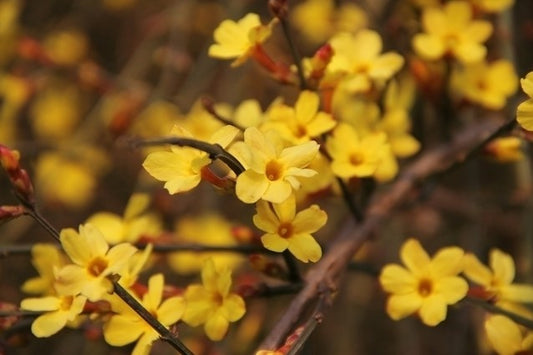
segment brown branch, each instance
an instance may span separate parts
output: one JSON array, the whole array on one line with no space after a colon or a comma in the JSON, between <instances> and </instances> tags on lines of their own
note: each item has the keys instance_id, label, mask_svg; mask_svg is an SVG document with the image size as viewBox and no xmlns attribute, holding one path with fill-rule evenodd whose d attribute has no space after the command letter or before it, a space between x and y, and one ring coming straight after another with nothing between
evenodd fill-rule
<instances>
[{"instance_id":1,"label":"brown branch","mask_svg":"<svg viewBox=\"0 0 533 355\"><path fill-rule=\"evenodd\" d=\"M427 152L406 168L389 189L375 198L370 205L364 221L356 226L352 220L347 221L346 225L320 262L310 269L305 278L305 284L303 288L294 298L281 318L261 344L260 349L275 349L296 325L301 322L306 308L318 300L321 285L327 284L333 290L339 285L340 279L346 269L354 254L379 226L383 224L392 211L409 196L410 192L423 180L427 177L443 171L447 171L456 161L469 155L470 151L477 150L479 146L486 143L488 137L493 137L496 130L500 131L500 124L492 120L488 120L482 123L468 128L449 144L443 145Z\"/></svg>"}]
</instances>

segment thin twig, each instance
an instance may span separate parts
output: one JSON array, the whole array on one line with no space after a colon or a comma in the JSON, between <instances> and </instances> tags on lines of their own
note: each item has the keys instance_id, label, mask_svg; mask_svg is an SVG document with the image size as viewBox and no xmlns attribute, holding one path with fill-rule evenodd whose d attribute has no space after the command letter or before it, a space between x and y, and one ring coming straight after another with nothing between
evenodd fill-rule
<instances>
[{"instance_id":1,"label":"thin twig","mask_svg":"<svg viewBox=\"0 0 533 355\"><path fill-rule=\"evenodd\" d=\"M56 241L60 242L60 234L58 230L45 218L41 215L39 211L34 207L36 206L30 206L32 207L27 207L26 212L27 215L30 216L44 228Z\"/></svg>"},{"instance_id":2,"label":"thin twig","mask_svg":"<svg viewBox=\"0 0 533 355\"><path fill-rule=\"evenodd\" d=\"M357 206L347 186L347 185L342 178L338 177L336 179L341 189L342 196L344 201L351 213L354 218L357 222L361 222L364 218L364 215L360 208Z\"/></svg>"},{"instance_id":3,"label":"thin twig","mask_svg":"<svg viewBox=\"0 0 533 355\"><path fill-rule=\"evenodd\" d=\"M290 27L287 20L285 16L280 16L279 18L283 32L289 46L290 51L293 58L294 63L297 69L298 76L300 81L300 90L306 90L308 86L305 77L300 55L299 54L294 42L294 41L290 32Z\"/></svg>"},{"instance_id":4,"label":"thin twig","mask_svg":"<svg viewBox=\"0 0 533 355\"><path fill-rule=\"evenodd\" d=\"M282 254L287 267L288 271L289 280L293 282L298 283L302 281L302 278L298 269L298 267L292 254L287 250L285 250Z\"/></svg>"},{"instance_id":5,"label":"thin twig","mask_svg":"<svg viewBox=\"0 0 533 355\"><path fill-rule=\"evenodd\" d=\"M502 308L483 300L473 297L467 296L464 300L467 302L474 304L482 308L491 313L504 315L512 320L518 324L533 330L533 320L524 317L513 312L508 311Z\"/></svg>"},{"instance_id":6,"label":"thin twig","mask_svg":"<svg viewBox=\"0 0 533 355\"><path fill-rule=\"evenodd\" d=\"M173 333L162 324L140 303L125 289L118 282L118 277L114 276L111 280L114 288L114 292L132 309L145 321L159 334L162 340L168 343L182 354L189 355L193 355L192 351L187 348Z\"/></svg>"}]
</instances>

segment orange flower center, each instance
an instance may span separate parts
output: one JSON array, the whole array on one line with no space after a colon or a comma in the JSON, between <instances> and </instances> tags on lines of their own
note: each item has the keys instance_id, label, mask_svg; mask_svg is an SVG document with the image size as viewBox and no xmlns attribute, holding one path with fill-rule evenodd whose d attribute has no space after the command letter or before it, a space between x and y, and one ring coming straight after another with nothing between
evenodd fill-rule
<instances>
[{"instance_id":1,"label":"orange flower center","mask_svg":"<svg viewBox=\"0 0 533 355\"><path fill-rule=\"evenodd\" d=\"M291 237L293 233L293 228L292 224L288 223L282 223L278 228L278 235L281 237L286 239Z\"/></svg>"},{"instance_id":2,"label":"orange flower center","mask_svg":"<svg viewBox=\"0 0 533 355\"><path fill-rule=\"evenodd\" d=\"M364 155L361 153L359 152L355 152L351 154L350 153L349 160L351 164L356 166L362 164L364 161Z\"/></svg>"},{"instance_id":3,"label":"orange flower center","mask_svg":"<svg viewBox=\"0 0 533 355\"><path fill-rule=\"evenodd\" d=\"M301 138L306 136L307 134L307 128L303 125L299 124L296 128L295 136L298 138Z\"/></svg>"},{"instance_id":4,"label":"orange flower center","mask_svg":"<svg viewBox=\"0 0 533 355\"><path fill-rule=\"evenodd\" d=\"M275 160L271 160L271 161L267 163L265 171L265 173L267 177L270 181L274 181L278 180L282 177L283 167L279 162Z\"/></svg>"},{"instance_id":5,"label":"orange flower center","mask_svg":"<svg viewBox=\"0 0 533 355\"><path fill-rule=\"evenodd\" d=\"M72 305L74 298L73 296L66 296L61 298L60 310L66 311L70 309Z\"/></svg>"},{"instance_id":6,"label":"orange flower center","mask_svg":"<svg viewBox=\"0 0 533 355\"><path fill-rule=\"evenodd\" d=\"M93 276L96 277L100 275L108 266L108 261L104 258L100 257L96 257L90 262L87 268L89 273Z\"/></svg>"},{"instance_id":7,"label":"orange flower center","mask_svg":"<svg viewBox=\"0 0 533 355\"><path fill-rule=\"evenodd\" d=\"M418 291L419 295L423 297L427 297L432 293L433 289L433 283L431 280L427 279L423 279L419 281L418 287Z\"/></svg>"}]
</instances>

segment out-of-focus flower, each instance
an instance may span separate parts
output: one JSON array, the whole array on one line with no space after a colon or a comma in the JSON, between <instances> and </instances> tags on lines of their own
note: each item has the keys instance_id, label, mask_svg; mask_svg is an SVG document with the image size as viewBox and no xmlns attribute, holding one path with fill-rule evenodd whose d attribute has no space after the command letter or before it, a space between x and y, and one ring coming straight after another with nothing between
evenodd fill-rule
<instances>
[{"instance_id":1,"label":"out-of-focus flower","mask_svg":"<svg viewBox=\"0 0 533 355\"><path fill-rule=\"evenodd\" d=\"M58 140L71 136L82 115L81 108L81 97L79 92L76 87L70 85L60 86L50 86L39 93L32 104L31 109L32 127L37 136L52 140Z\"/></svg>"},{"instance_id":2,"label":"out-of-focus flower","mask_svg":"<svg viewBox=\"0 0 533 355\"><path fill-rule=\"evenodd\" d=\"M369 30L361 30L355 34L345 33L340 33L334 36L329 42L333 48L334 54L327 68L327 72L332 76L341 75L345 76L343 87L350 92L364 92L371 88L372 83L381 83L390 78L401 69L404 63L403 57L397 53L393 52L381 53L382 49L382 41L380 36L377 32Z\"/></svg>"},{"instance_id":3,"label":"out-of-focus flower","mask_svg":"<svg viewBox=\"0 0 533 355\"><path fill-rule=\"evenodd\" d=\"M267 249L278 252L282 252L288 249L298 260L306 263L310 261L316 262L322 257L322 251L320 246L316 241L311 234L315 232L324 226L327 220L327 214L316 205L310 207L296 213L296 202L293 194L287 200L281 203L271 204L265 201L259 201L257 204L257 214L253 216L254 225L266 233L261 238L262 243Z\"/></svg>"},{"instance_id":4,"label":"out-of-focus flower","mask_svg":"<svg viewBox=\"0 0 533 355\"><path fill-rule=\"evenodd\" d=\"M306 168L315 157L318 151L319 147L315 141L311 141L297 145L284 148L277 132L271 131L267 136L254 127L250 127L244 133L244 143L240 142L234 144L232 150L247 170L238 176L236 183L236 193L238 198L245 203L254 203L260 199L276 203L282 202L290 196L293 190L297 190L301 186L298 178L314 176L317 172Z\"/></svg>"},{"instance_id":5,"label":"out-of-focus flower","mask_svg":"<svg viewBox=\"0 0 533 355\"><path fill-rule=\"evenodd\" d=\"M31 327L32 333L37 337L48 337L53 335L58 332L70 322L74 322L83 310L87 299L85 296L79 295L76 296L69 295L65 296L50 296L38 298L28 298L21 301L21 309L32 311L39 311L46 312L34 320Z\"/></svg>"},{"instance_id":6,"label":"out-of-focus flower","mask_svg":"<svg viewBox=\"0 0 533 355\"><path fill-rule=\"evenodd\" d=\"M77 64L86 56L88 49L88 41L85 35L81 32L77 30L62 30L48 34L43 43L44 48L48 56L55 64L69 66Z\"/></svg>"},{"instance_id":7,"label":"out-of-focus flower","mask_svg":"<svg viewBox=\"0 0 533 355\"><path fill-rule=\"evenodd\" d=\"M521 79L521 85L523 90L529 97L529 99L523 102L518 106L517 111L517 120L521 127L529 131L533 131L533 72L529 72L525 78Z\"/></svg>"},{"instance_id":8,"label":"out-of-focus flower","mask_svg":"<svg viewBox=\"0 0 533 355\"><path fill-rule=\"evenodd\" d=\"M484 326L487 337L494 350L500 355L510 355L527 354L531 350L533 350L533 331L532 331L520 326L510 319L502 315L489 315L485 321Z\"/></svg>"},{"instance_id":9,"label":"out-of-focus flower","mask_svg":"<svg viewBox=\"0 0 533 355\"><path fill-rule=\"evenodd\" d=\"M212 246L226 246L237 245L238 241L233 234L233 225L221 216L217 214L207 214L198 216L180 218L176 225L175 231L176 241L182 243L187 243L202 244ZM200 271L206 260L211 258L218 265L233 269L244 260L242 257L234 253L208 252L180 252L169 254L167 259L171 268L177 272L181 273L188 274Z\"/></svg>"},{"instance_id":10,"label":"out-of-focus flower","mask_svg":"<svg viewBox=\"0 0 533 355\"><path fill-rule=\"evenodd\" d=\"M422 18L422 24L425 32L416 35L413 39L413 45L416 53L425 59L432 60L437 60L448 54L453 56L463 63L472 63L477 62L485 58L486 52L486 48L482 45L489 37L492 32L492 26L489 21L477 20L473 20L472 8L469 3L462 1L451 1L441 8L437 7L428 7L424 8Z\"/></svg>"},{"instance_id":11,"label":"out-of-focus flower","mask_svg":"<svg viewBox=\"0 0 533 355\"><path fill-rule=\"evenodd\" d=\"M291 22L302 34L306 39L313 43L322 43L326 41L336 32L349 32L354 33L360 29L366 27L368 20L364 11L357 5L350 3L342 3L338 8L333 0L307 0L296 5L290 12L291 18Z\"/></svg>"},{"instance_id":12,"label":"out-of-focus flower","mask_svg":"<svg viewBox=\"0 0 533 355\"><path fill-rule=\"evenodd\" d=\"M150 201L150 197L146 194L138 193L131 196L127 205L123 216L108 212L99 212L88 218L86 222L96 226L102 233L107 242L111 244L117 244L123 242L136 243L143 235L155 237L162 229L161 222L157 215L153 213L145 213Z\"/></svg>"},{"instance_id":13,"label":"out-of-focus flower","mask_svg":"<svg viewBox=\"0 0 533 355\"><path fill-rule=\"evenodd\" d=\"M269 112L268 120L265 124L265 129L271 127L275 129L280 133L282 137L295 144L304 143L329 131L336 125L336 122L330 114L323 111L319 111L320 99L319 95L314 92L306 91L302 91L293 107L282 104L274 105Z\"/></svg>"},{"instance_id":14,"label":"out-of-focus flower","mask_svg":"<svg viewBox=\"0 0 533 355\"><path fill-rule=\"evenodd\" d=\"M207 336L212 340L217 341L222 339L226 333L230 322L234 322L240 319L245 313L245 304L243 300L239 295L230 292L231 284L231 270L224 268L217 270L212 259L208 259L205 263L202 272L202 285L189 285L186 290L184 295L187 302L187 307L183 316L183 321L192 326L197 326L203 324Z\"/></svg>"},{"instance_id":15,"label":"out-of-focus flower","mask_svg":"<svg viewBox=\"0 0 533 355\"><path fill-rule=\"evenodd\" d=\"M524 159L524 154L522 150L522 142L520 138L516 137L502 137L494 140L490 142L485 146L484 151L488 156L494 159L499 162L503 163L510 162L515 162Z\"/></svg>"},{"instance_id":16,"label":"out-of-focus flower","mask_svg":"<svg viewBox=\"0 0 533 355\"><path fill-rule=\"evenodd\" d=\"M27 101L31 92L29 83L23 78L15 75L5 74L0 74L0 100L2 100L2 104L0 106L0 143L9 144L15 140L17 131L17 120L19 112ZM1 61L1 53L0 55L0 63Z\"/></svg>"},{"instance_id":17,"label":"out-of-focus flower","mask_svg":"<svg viewBox=\"0 0 533 355\"><path fill-rule=\"evenodd\" d=\"M458 92L462 96L471 101L489 109L497 110L504 108L508 98L517 91L518 83L518 78L511 63L505 60L499 60L489 64L484 61L463 67L456 71L452 75L452 84L453 92Z\"/></svg>"},{"instance_id":18,"label":"out-of-focus flower","mask_svg":"<svg viewBox=\"0 0 533 355\"><path fill-rule=\"evenodd\" d=\"M25 293L44 295L52 295L56 293L54 286L55 280L54 270L62 268L67 262L65 257L56 246L49 244L35 244L32 248L32 264L38 272L39 276L28 280L22 285L22 289Z\"/></svg>"},{"instance_id":19,"label":"out-of-focus flower","mask_svg":"<svg viewBox=\"0 0 533 355\"><path fill-rule=\"evenodd\" d=\"M501 12L505 10L514 5L515 0L470 0L473 4L482 10L489 13Z\"/></svg>"},{"instance_id":20,"label":"out-of-focus flower","mask_svg":"<svg viewBox=\"0 0 533 355\"><path fill-rule=\"evenodd\" d=\"M100 231L90 224L80 226L79 233L72 229L62 229L60 238L63 248L73 263L65 266L56 273L56 282L55 287L59 294L65 295L76 295L80 293L92 301L97 301L105 294L112 290L112 282L106 277L114 273L120 274L121 269L126 266L129 258L138 250L129 243L123 243L110 248Z\"/></svg>"},{"instance_id":21,"label":"out-of-focus flower","mask_svg":"<svg viewBox=\"0 0 533 355\"><path fill-rule=\"evenodd\" d=\"M462 270L463 250L457 247L448 247L442 249L431 259L416 239L409 239L403 245L400 251L400 256L406 267L395 264L388 264L382 270L379 280L385 291L392 294L388 298L386 309L390 317L396 321L417 312L425 325L436 326L446 318L447 306L457 302L466 296L468 289L468 283L462 278L457 276Z\"/></svg>"},{"instance_id":22,"label":"out-of-focus flower","mask_svg":"<svg viewBox=\"0 0 533 355\"><path fill-rule=\"evenodd\" d=\"M374 174L383 160L384 156L389 148L386 142L386 137L385 133L371 134L361 137L350 125L342 123L337 126L326 142L326 148L332 159L331 168L334 174L342 178L361 177L369 177Z\"/></svg>"},{"instance_id":23,"label":"out-of-focus flower","mask_svg":"<svg viewBox=\"0 0 533 355\"><path fill-rule=\"evenodd\" d=\"M122 346L137 341L132 353L134 355L147 355L150 351L153 342L159 338L157 331L145 321L128 305L115 295L109 298L111 302L111 307L114 313L104 325L103 332L106 342L114 346ZM157 274L149 278L148 285L148 290L142 299L141 303L152 315L156 319L167 328L182 318L185 310L185 302L183 297L177 296L163 300L164 278L162 274Z\"/></svg>"},{"instance_id":24,"label":"out-of-focus flower","mask_svg":"<svg viewBox=\"0 0 533 355\"><path fill-rule=\"evenodd\" d=\"M275 21L271 21L268 25L262 25L258 15L253 13L249 13L241 19L236 22L228 19L223 21L214 31L214 38L216 43L210 46L208 54L212 57L224 59L235 59L231 65L236 66L243 64L253 53L256 49L256 47L268 39L272 32L272 28Z\"/></svg>"}]
</instances>

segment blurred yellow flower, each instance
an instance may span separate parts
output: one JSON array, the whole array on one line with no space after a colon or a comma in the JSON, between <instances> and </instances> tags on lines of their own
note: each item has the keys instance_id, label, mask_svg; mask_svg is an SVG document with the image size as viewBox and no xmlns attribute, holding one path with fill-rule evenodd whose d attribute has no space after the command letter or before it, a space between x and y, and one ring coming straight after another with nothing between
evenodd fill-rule
<instances>
[{"instance_id":1,"label":"blurred yellow flower","mask_svg":"<svg viewBox=\"0 0 533 355\"><path fill-rule=\"evenodd\" d=\"M130 307L117 296L108 297L111 303L111 308L114 313L104 325L103 330L104 338L108 344L115 346L122 346L137 341L132 353L134 355L148 355L153 342L159 338L159 334ZM141 303L152 315L156 319L167 328L181 319L185 310L185 302L183 297L177 296L163 300L164 278L162 274L157 274L149 278L147 291L143 297Z\"/></svg>"},{"instance_id":2,"label":"blurred yellow flower","mask_svg":"<svg viewBox=\"0 0 533 355\"><path fill-rule=\"evenodd\" d=\"M38 137L54 140L70 137L78 123L82 114L81 108L82 104L82 100L81 95L76 87L69 85L59 85L46 88L39 93L32 104L30 113L32 120L31 122L33 130Z\"/></svg>"},{"instance_id":3,"label":"blurred yellow flower","mask_svg":"<svg viewBox=\"0 0 533 355\"><path fill-rule=\"evenodd\" d=\"M446 318L447 306L456 303L467 295L468 283L462 278L457 276L462 270L463 250L457 247L449 247L439 250L432 260L416 239L408 239L401 248L400 257L406 267L395 264L388 264L382 269L379 280L384 290L391 294L388 299L386 309L390 317L396 321L417 312L424 324L431 326L437 325Z\"/></svg>"},{"instance_id":4,"label":"blurred yellow flower","mask_svg":"<svg viewBox=\"0 0 533 355\"><path fill-rule=\"evenodd\" d=\"M487 155L499 162L503 163L520 161L525 157L522 148L523 146L521 138L509 136L511 137L504 137L498 138L490 142L485 146L484 151Z\"/></svg>"},{"instance_id":5,"label":"blurred yellow flower","mask_svg":"<svg viewBox=\"0 0 533 355\"><path fill-rule=\"evenodd\" d=\"M528 354L533 348L533 331L520 326L510 319L502 315L489 315L485 321L484 327L489 341L495 351L500 355L509 355Z\"/></svg>"},{"instance_id":6,"label":"blurred yellow flower","mask_svg":"<svg viewBox=\"0 0 533 355\"><path fill-rule=\"evenodd\" d=\"M505 10L514 5L515 0L470 0L473 4L477 6L484 11L489 13L500 12Z\"/></svg>"},{"instance_id":7,"label":"blurred yellow flower","mask_svg":"<svg viewBox=\"0 0 533 355\"><path fill-rule=\"evenodd\" d=\"M91 224L98 228L102 233L107 242L111 244L117 244L123 242L136 243L142 236L157 237L162 229L161 222L157 215L153 213L147 213L146 210L150 202L150 198L147 194L137 193L130 197L123 216L118 215L110 212L98 212L88 218L86 222Z\"/></svg>"},{"instance_id":8,"label":"blurred yellow flower","mask_svg":"<svg viewBox=\"0 0 533 355\"><path fill-rule=\"evenodd\" d=\"M54 286L55 280L54 270L62 268L67 262L66 258L59 250L57 246L49 244L41 244L39 243L32 246L32 264L38 272L39 276L28 280L22 285L22 289L25 293L44 295L52 295L56 293Z\"/></svg>"},{"instance_id":9,"label":"blurred yellow flower","mask_svg":"<svg viewBox=\"0 0 533 355\"><path fill-rule=\"evenodd\" d=\"M180 243L190 243L207 245L212 246L228 246L237 245L238 241L233 234L233 225L220 215L211 213L192 217L184 217L180 218L176 225L174 241ZM210 252L180 252L176 253L170 253L167 258L170 267L175 271L179 273L187 274L199 272L207 259L212 258L217 265L233 269L245 259L243 257L234 253Z\"/></svg>"},{"instance_id":10,"label":"blurred yellow flower","mask_svg":"<svg viewBox=\"0 0 533 355\"><path fill-rule=\"evenodd\" d=\"M126 266L129 259L138 249L128 243L123 243L110 248L100 231L90 224L79 226L79 233L72 229L62 229L60 237L61 243L65 252L73 263L65 266L57 271L55 287L60 295L76 295L80 293L85 296L91 301L97 301L105 294L112 290L112 283L106 277L115 273L120 274L122 268Z\"/></svg>"},{"instance_id":11,"label":"blurred yellow flower","mask_svg":"<svg viewBox=\"0 0 533 355\"><path fill-rule=\"evenodd\" d=\"M515 270L514 262L511 256L498 249L491 249L489 257L489 262L490 268L482 264L475 255L469 253L465 255L464 262L464 273L470 280L483 287L484 292L486 293L485 298L493 301L499 306L507 309L511 311L516 311L515 303L525 302L526 303L533 303L533 285L518 284L514 284Z\"/></svg>"},{"instance_id":12,"label":"blurred yellow flower","mask_svg":"<svg viewBox=\"0 0 533 355\"><path fill-rule=\"evenodd\" d=\"M290 196L293 190L297 190L301 186L298 178L314 176L316 171L306 168L315 157L318 152L319 146L315 141L310 141L297 145L284 148L278 133L270 130L268 135L251 126L244 133L244 142L235 143L231 150L247 169L237 177L236 186L236 193L238 198L245 203L254 203L260 199L276 203L282 202Z\"/></svg>"},{"instance_id":13,"label":"blurred yellow flower","mask_svg":"<svg viewBox=\"0 0 533 355\"><path fill-rule=\"evenodd\" d=\"M174 194L191 190L197 186L201 180L201 170L212 162L207 153L194 148L171 145L170 151L157 151L149 154L143 163L143 166L148 173L157 180L166 182L164 186L170 194ZM230 144L239 132L237 128L228 125L223 127L213 134L208 142L218 144L224 148ZM193 138L191 134L181 127L175 126L171 132L171 136Z\"/></svg>"},{"instance_id":14,"label":"blurred yellow flower","mask_svg":"<svg viewBox=\"0 0 533 355\"><path fill-rule=\"evenodd\" d=\"M170 102L162 100L157 100L152 102L135 117L132 125L130 131L141 137L148 138L153 138L162 136L168 133L176 123L182 116L182 115L178 107L174 104Z\"/></svg>"},{"instance_id":15,"label":"blurred yellow flower","mask_svg":"<svg viewBox=\"0 0 533 355\"><path fill-rule=\"evenodd\" d=\"M211 45L208 52L210 57L225 59L231 59L236 58L231 65L235 67L242 64L251 56L258 46L269 38L271 34L273 25L276 21L272 21L267 25L262 25L258 14L249 13L236 22L228 19L223 21L214 31L214 38L216 43Z\"/></svg>"},{"instance_id":16,"label":"blurred yellow flower","mask_svg":"<svg viewBox=\"0 0 533 355\"><path fill-rule=\"evenodd\" d=\"M512 63L506 60L499 60L489 64L483 61L463 67L452 73L452 91L458 93L465 98L486 108L496 110L504 108L508 98L516 92L518 85L518 78L513 67Z\"/></svg>"},{"instance_id":17,"label":"blurred yellow flower","mask_svg":"<svg viewBox=\"0 0 533 355\"><path fill-rule=\"evenodd\" d=\"M343 87L351 92L364 92L371 88L372 83L381 83L390 78L401 69L404 63L403 57L395 52L389 52L382 54L382 41L380 36L377 32L365 29L360 31L355 34L345 33L339 33L333 37L330 41L334 54L327 68L327 72L331 75L340 74L346 76Z\"/></svg>"},{"instance_id":18,"label":"blurred yellow flower","mask_svg":"<svg viewBox=\"0 0 533 355\"><path fill-rule=\"evenodd\" d=\"M70 322L74 322L83 311L87 298L81 295L74 296L70 295L66 296L50 296L38 298L28 298L21 301L21 309L32 311L45 312L33 321L31 328L33 334L37 337L48 337L53 335L58 332Z\"/></svg>"},{"instance_id":19,"label":"blurred yellow flower","mask_svg":"<svg viewBox=\"0 0 533 355\"><path fill-rule=\"evenodd\" d=\"M517 111L517 120L521 127L529 131L533 131L533 71L527 74L525 78L521 79L521 85L523 90L529 97L529 99L523 102L518 106Z\"/></svg>"},{"instance_id":20,"label":"blurred yellow flower","mask_svg":"<svg viewBox=\"0 0 533 355\"><path fill-rule=\"evenodd\" d=\"M260 237L264 247L275 252L282 252L288 249L297 259L305 263L310 262L317 262L322 257L322 251L320 246L316 241L311 234L323 227L327 221L327 214L316 205L310 207L296 213L296 202L293 194L287 200L281 203L271 204L265 201L259 201L256 206L257 212L252 218L257 228L267 233Z\"/></svg>"},{"instance_id":21,"label":"blurred yellow flower","mask_svg":"<svg viewBox=\"0 0 533 355\"><path fill-rule=\"evenodd\" d=\"M15 141L17 130L18 115L31 94L31 90L28 81L21 77L14 75L0 73L0 99L2 103L0 106L0 142L7 144ZM2 52L0 43L0 52ZM1 54L0 55L0 63L1 61ZM0 35L0 42L2 43Z\"/></svg>"},{"instance_id":22,"label":"blurred yellow flower","mask_svg":"<svg viewBox=\"0 0 533 355\"><path fill-rule=\"evenodd\" d=\"M188 305L183 316L183 321L192 326L197 326L203 324L207 336L212 340L217 341L222 339L225 335L228 329L230 322L238 321L245 313L245 304L243 300L239 295L230 292L231 285L232 281L231 276L231 270L224 268L220 270L216 270L215 264L212 259L208 259L205 263L202 272L202 285L189 285L186 290L184 296Z\"/></svg>"},{"instance_id":23,"label":"blurred yellow flower","mask_svg":"<svg viewBox=\"0 0 533 355\"><path fill-rule=\"evenodd\" d=\"M276 129L281 135L285 139L295 144L304 143L329 131L337 124L331 114L319 110L320 102L320 98L318 94L310 91L304 90L300 94L296 102L293 107L282 104L275 105L269 110L268 119L264 127Z\"/></svg>"},{"instance_id":24,"label":"blurred yellow flower","mask_svg":"<svg viewBox=\"0 0 533 355\"><path fill-rule=\"evenodd\" d=\"M361 177L369 177L373 175L379 167L387 153L387 149L390 149L386 141L386 136L384 133L370 134L360 137L353 127L345 123L341 123L336 127L331 136L327 138L326 148L332 160L331 164L331 168L334 174L342 178Z\"/></svg>"},{"instance_id":25,"label":"blurred yellow flower","mask_svg":"<svg viewBox=\"0 0 533 355\"><path fill-rule=\"evenodd\" d=\"M48 56L55 64L68 66L77 64L86 56L89 45L85 34L77 30L59 30L61 31L50 32L44 40L43 46Z\"/></svg>"},{"instance_id":26,"label":"blurred yellow flower","mask_svg":"<svg viewBox=\"0 0 533 355\"><path fill-rule=\"evenodd\" d=\"M368 20L365 12L357 5L350 3L342 3L338 8L333 0L308 0L297 4L290 12L291 22L302 34L304 38L315 44L326 42L335 32L350 32L354 33L360 29L366 27Z\"/></svg>"},{"instance_id":27,"label":"blurred yellow flower","mask_svg":"<svg viewBox=\"0 0 533 355\"><path fill-rule=\"evenodd\" d=\"M416 53L425 59L432 60L437 60L448 54L452 55L463 63L470 63L477 62L485 58L486 52L486 48L482 45L489 37L492 32L492 26L489 21L477 20L473 20L472 8L469 3L462 1L450 1L441 8L437 7L428 7L424 8L422 18L422 24L425 32L416 35L413 39L413 45Z\"/></svg>"}]
</instances>

